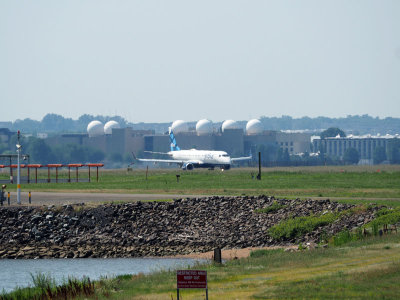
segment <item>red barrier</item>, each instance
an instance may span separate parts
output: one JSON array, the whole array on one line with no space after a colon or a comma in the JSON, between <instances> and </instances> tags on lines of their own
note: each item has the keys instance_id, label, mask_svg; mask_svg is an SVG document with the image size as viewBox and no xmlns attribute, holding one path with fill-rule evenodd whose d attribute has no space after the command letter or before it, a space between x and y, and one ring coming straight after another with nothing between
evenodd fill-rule
<instances>
[{"instance_id":1,"label":"red barrier","mask_svg":"<svg viewBox=\"0 0 400 300\"><path fill-rule=\"evenodd\" d=\"M91 182L91 177L90 168L92 167L96 167L96 180L98 183L98 169L99 167L103 167L105 165L101 163L89 163L85 165L88 167L89 177L89 182Z\"/></svg>"},{"instance_id":2,"label":"red barrier","mask_svg":"<svg viewBox=\"0 0 400 300\"><path fill-rule=\"evenodd\" d=\"M76 168L76 182L80 181L79 180L79 176L78 169L82 167L88 167L89 177L89 182L91 182L91 167L96 167L96 180L99 181L99 167L103 167L105 165L102 163L89 163L85 164L79 163L65 164L56 164L49 164L45 165L39 164L20 164L20 168L27 168L27 180L30 184L30 169L33 168L35 169L35 183L39 182L38 181L38 168L48 167L48 175L47 182L51 182L50 169L55 167L56 171L56 181L58 184L58 168L64 167L68 167L68 182L71 182L70 168ZM18 168L18 164L12 164L8 165L0 165L0 168L10 168L10 180L13 184L13 170Z\"/></svg>"}]
</instances>

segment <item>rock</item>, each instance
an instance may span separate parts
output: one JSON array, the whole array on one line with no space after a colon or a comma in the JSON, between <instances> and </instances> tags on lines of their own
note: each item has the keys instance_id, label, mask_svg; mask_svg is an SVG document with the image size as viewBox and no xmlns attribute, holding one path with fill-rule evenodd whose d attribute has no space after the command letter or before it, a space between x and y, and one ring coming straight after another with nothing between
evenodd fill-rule
<instances>
[{"instance_id":1,"label":"rock","mask_svg":"<svg viewBox=\"0 0 400 300\"><path fill-rule=\"evenodd\" d=\"M303 201L299 199L294 200L282 199L262 195L256 196L221 197L217 196L196 198L178 199L171 203L159 202L142 202L102 205L95 208L82 208L78 205L67 205L57 208L51 206L46 208L8 207L0 208L1 231L0 238L0 257L28 257L137 257L153 255L159 256L211 250L217 246L230 248L266 245L285 245L297 243L293 238L278 242L268 235L269 228L285 219L313 214L323 214L350 209L352 205L338 203L327 200L315 201L309 200ZM308 248L315 247L315 241L319 241L321 234L334 234L347 227L352 228L373 220L376 210L372 209L365 214L341 218L334 223L321 227L299 239L304 243L309 243ZM273 213L259 213L255 211L270 206L275 201L285 206Z\"/></svg>"}]
</instances>

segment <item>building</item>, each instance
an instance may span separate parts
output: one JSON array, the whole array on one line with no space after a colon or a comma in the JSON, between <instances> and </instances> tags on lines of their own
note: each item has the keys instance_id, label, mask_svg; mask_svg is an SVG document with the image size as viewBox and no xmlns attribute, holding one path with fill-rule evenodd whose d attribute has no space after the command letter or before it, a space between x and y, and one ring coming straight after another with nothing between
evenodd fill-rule
<instances>
[{"instance_id":1,"label":"building","mask_svg":"<svg viewBox=\"0 0 400 300\"><path fill-rule=\"evenodd\" d=\"M390 141L400 136L396 135L374 136L369 135L363 136L353 136L351 135L347 137L331 137L324 139L314 138L312 142L314 152L320 151L322 150L325 154L342 159L347 149L352 148L356 149L360 155L360 161L365 164L373 164L373 156L375 148L379 147L383 147L387 152L388 145Z\"/></svg>"},{"instance_id":2,"label":"building","mask_svg":"<svg viewBox=\"0 0 400 300\"><path fill-rule=\"evenodd\" d=\"M7 128L0 128L0 142L5 143L9 143L12 136L17 134L16 133L11 131Z\"/></svg>"},{"instance_id":3,"label":"building","mask_svg":"<svg viewBox=\"0 0 400 300\"><path fill-rule=\"evenodd\" d=\"M183 132L179 132L175 134L178 144L183 149L220 150L225 151L232 156L240 156L247 155L256 149L260 145L271 145L282 148L283 150L287 149L290 154L302 153L310 151L310 141L311 135L303 133L289 133L274 131L263 131L256 134L246 135L244 130L234 128L221 131L213 131L208 134L198 135L194 130ZM100 150L107 154L119 154L123 155L133 152L137 154L143 155L145 151L156 152L166 152L170 151L170 143L168 134L155 134L154 131L133 130L129 127L127 128L112 128L112 134L95 135L91 137L87 134L64 134L46 139L47 143L52 146L56 145L75 144L86 146Z\"/></svg>"}]
</instances>

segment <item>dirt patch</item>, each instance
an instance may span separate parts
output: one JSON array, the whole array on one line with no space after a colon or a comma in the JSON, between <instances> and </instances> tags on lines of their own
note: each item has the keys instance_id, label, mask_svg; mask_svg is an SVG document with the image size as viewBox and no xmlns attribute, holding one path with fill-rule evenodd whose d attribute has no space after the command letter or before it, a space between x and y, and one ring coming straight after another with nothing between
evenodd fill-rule
<instances>
[{"instance_id":1,"label":"dirt patch","mask_svg":"<svg viewBox=\"0 0 400 300\"><path fill-rule=\"evenodd\" d=\"M251 247L240 249L222 249L221 251L222 259L224 260L228 260L244 258L249 257L251 252L257 250L264 250L281 249L285 249L283 250L290 249L295 250L299 247L296 245L292 245L294 246L278 247L279 246L273 247ZM214 258L214 254L213 250L208 252L200 253L192 253L184 255L170 256L168 257L178 258L182 258L203 259L207 259L211 260Z\"/></svg>"}]
</instances>

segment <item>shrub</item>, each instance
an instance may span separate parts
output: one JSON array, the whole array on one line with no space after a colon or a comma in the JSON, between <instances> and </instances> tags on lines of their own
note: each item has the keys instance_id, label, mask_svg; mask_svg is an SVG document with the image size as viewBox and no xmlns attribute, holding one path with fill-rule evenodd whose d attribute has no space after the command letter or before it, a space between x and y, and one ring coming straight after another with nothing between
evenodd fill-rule
<instances>
[{"instance_id":1,"label":"shrub","mask_svg":"<svg viewBox=\"0 0 400 300\"><path fill-rule=\"evenodd\" d=\"M370 223L371 225L375 224L379 225L383 225L398 224L396 223L400 222L400 211L399 211L383 215L378 217Z\"/></svg>"},{"instance_id":2,"label":"shrub","mask_svg":"<svg viewBox=\"0 0 400 300\"><path fill-rule=\"evenodd\" d=\"M303 217L299 217L283 221L269 229L269 235L275 239L289 239L298 237L306 233L312 232L312 231L320 226L328 225L333 222L337 219L339 215L334 213L328 213L318 216L312 215Z\"/></svg>"}]
</instances>

